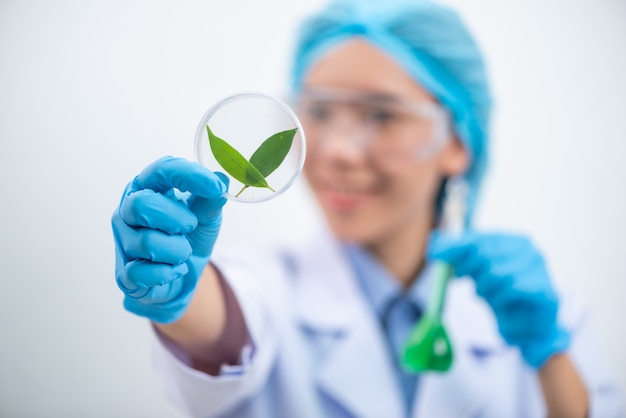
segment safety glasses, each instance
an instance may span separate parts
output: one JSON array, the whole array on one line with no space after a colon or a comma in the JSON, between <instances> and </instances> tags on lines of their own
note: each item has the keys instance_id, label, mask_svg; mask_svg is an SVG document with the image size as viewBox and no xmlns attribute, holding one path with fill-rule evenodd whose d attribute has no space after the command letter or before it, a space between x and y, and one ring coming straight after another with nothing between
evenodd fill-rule
<instances>
[{"instance_id":1,"label":"safety glasses","mask_svg":"<svg viewBox=\"0 0 626 418\"><path fill-rule=\"evenodd\" d=\"M432 157L450 137L450 118L447 111L437 103L421 101L409 101L388 94L340 89L308 89L299 94L292 103L300 119L311 147L323 147L333 143L329 141L348 140L375 160L391 164L420 161Z\"/></svg>"}]
</instances>

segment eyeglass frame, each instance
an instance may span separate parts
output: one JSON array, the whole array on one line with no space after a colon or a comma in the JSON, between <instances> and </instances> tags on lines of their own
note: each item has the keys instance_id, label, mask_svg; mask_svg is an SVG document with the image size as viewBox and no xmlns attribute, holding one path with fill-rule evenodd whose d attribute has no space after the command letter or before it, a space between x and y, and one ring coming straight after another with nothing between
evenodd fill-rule
<instances>
[{"instance_id":1,"label":"eyeglass frame","mask_svg":"<svg viewBox=\"0 0 626 418\"><path fill-rule=\"evenodd\" d=\"M325 88L305 89L293 96L290 102L300 119L304 119L300 108L303 97L312 97L313 101L321 103L366 106L387 106L392 105L399 108L403 114L420 118L425 118L433 122L433 132L427 147L423 147L414 154L415 161L423 161L435 155L452 135L452 118L448 109L438 103L421 100L412 100L401 98L391 94L374 91L368 91L349 89ZM306 130L307 123L303 121ZM309 135L309 142L313 139Z\"/></svg>"}]
</instances>

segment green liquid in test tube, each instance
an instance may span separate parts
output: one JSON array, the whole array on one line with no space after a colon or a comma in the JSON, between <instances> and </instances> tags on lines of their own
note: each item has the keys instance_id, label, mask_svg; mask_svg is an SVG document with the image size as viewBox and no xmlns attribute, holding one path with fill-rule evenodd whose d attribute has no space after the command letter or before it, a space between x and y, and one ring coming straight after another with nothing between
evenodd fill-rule
<instances>
[{"instance_id":1,"label":"green liquid in test tube","mask_svg":"<svg viewBox=\"0 0 626 418\"><path fill-rule=\"evenodd\" d=\"M442 319L442 315L448 281L454 276L453 266L444 262L438 261L433 265L432 291L427 309L412 331L405 347L402 360L403 368L409 372L418 373L428 371L446 372L452 365L454 356L453 349ZM462 179L458 178L449 179L446 189L441 228L448 233L461 233L465 223L465 212L467 192L467 185Z\"/></svg>"}]
</instances>

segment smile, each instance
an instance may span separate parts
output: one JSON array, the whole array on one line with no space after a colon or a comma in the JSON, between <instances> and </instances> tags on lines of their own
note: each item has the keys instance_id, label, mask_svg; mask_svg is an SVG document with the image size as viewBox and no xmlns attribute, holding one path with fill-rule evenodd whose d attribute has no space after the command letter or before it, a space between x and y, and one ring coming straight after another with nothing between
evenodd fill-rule
<instances>
[{"instance_id":1,"label":"smile","mask_svg":"<svg viewBox=\"0 0 626 418\"><path fill-rule=\"evenodd\" d=\"M320 185L316 188L318 195L325 206L331 209L343 211L347 211L359 209L373 199L377 193L377 188L372 186L338 184L330 182Z\"/></svg>"}]
</instances>

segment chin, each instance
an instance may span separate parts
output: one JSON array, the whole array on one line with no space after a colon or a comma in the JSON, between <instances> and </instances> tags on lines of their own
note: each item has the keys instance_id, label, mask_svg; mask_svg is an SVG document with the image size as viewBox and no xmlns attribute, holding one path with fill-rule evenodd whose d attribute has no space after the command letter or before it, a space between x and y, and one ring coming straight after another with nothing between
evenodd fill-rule
<instances>
[{"instance_id":1,"label":"chin","mask_svg":"<svg viewBox=\"0 0 626 418\"><path fill-rule=\"evenodd\" d=\"M328 205L323 199L318 200L327 224L335 236L342 241L363 245L368 245L375 242L385 228L385 226L380 222L381 216L379 208L368 205L364 205L357 208L339 207L335 204Z\"/></svg>"},{"instance_id":2,"label":"chin","mask_svg":"<svg viewBox=\"0 0 626 418\"><path fill-rule=\"evenodd\" d=\"M376 231L371 222L355 222L352 220L341 219L337 216L328 216L327 213L326 220L331 230L337 238L342 241L362 245L368 245L376 241Z\"/></svg>"}]
</instances>

